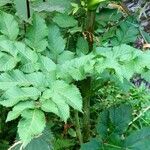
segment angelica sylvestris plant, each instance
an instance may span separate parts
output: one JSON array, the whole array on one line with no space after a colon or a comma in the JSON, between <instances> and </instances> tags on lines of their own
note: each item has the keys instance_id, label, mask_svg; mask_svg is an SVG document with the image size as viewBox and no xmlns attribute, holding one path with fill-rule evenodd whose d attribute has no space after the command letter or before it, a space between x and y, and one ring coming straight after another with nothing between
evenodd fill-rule
<instances>
[{"instance_id":1,"label":"angelica sylvestris plant","mask_svg":"<svg viewBox=\"0 0 150 150\"><path fill-rule=\"evenodd\" d=\"M126 44L122 44L112 47L97 46L93 36L90 44L91 39L88 37L79 36L76 45L76 51L72 51L68 49L67 37L65 37L63 30L77 28L80 23L72 16L55 7L55 12L50 21L38 12L34 12L31 17L31 22L25 25L25 33L22 37L22 27L17 17L9 13L0 10L0 73L0 84L1 96L0 103L2 106L10 108L10 110L7 116L6 122L15 120L15 119L19 118L18 127L18 134L23 148L27 146L34 138L41 135L45 128L47 123L46 114L53 113L66 123L69 118L70 118L72 110L81 113L85 119L89 119L82 125L86 132L91 119L86 117L86 111L91 107L86 105L85 101L90 99L90 95L89 91L85 91L87 87L86 82L88 81L92 82L100 78L102 73L105 71L115 76L122 83L126 80L130 80L134 73L143 73L145 68L150 69L149 59L150 55L150 51L144 52L140 51ZM87 3L88 10L96 11L97 6L103 0L88 0ZM87 28L82 30L87 30L92 36L95 32L89 29L94 29L95 17L91 17L92 20L86 24ZM82 133L79 123L78 113L76 114L77 135L81 145L82 141ZM89 135L87 135L85 142L89 139Z\"/></svg>"}]
</instances>

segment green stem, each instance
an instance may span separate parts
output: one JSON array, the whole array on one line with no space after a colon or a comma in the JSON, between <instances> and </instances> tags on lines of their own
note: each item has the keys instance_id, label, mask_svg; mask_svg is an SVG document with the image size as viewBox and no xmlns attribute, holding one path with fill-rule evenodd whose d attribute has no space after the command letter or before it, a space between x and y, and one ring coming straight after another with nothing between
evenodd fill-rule
<instances>
[{"instance_id":1,"label":"green stem","mask_svg":"<svg viewBox=\"0 0 150 150\"><path fill-rule=\"evenodd\" d=\"M83 140L81 132L80 122L79 118L78 111L75 110L74 114L75 116L75 123L76 133L79 140L80 146L83 142Z\"/></svg>"},{"instance_id":2,"label":"green stem","mask_svg":"<svg viewBox=\"0 0 150 150\"><path fill-rule=\"evenodd\" d=\"M91 88L90 90L91 86L91 79L90 77L86 79L77 83L78 87L80 88L83 99L83 122L82 127L83 135L81 132L80 122L79 119L78 112L75 111L75 119L76 133L79 140L80 146L83 142L87 142L90 136L90 94Z\"/></svg>"},{"instance_id":3,"label":"green stem","mask_svg":"<svg viewBox=\"0 0 150 150\"><path fill-rule=\"evenodd\" d=\"M88 78L84 80L83 79L82 86L82 93L84 98L83 99L83 113L84 111L83 118L83 141L86 142L89 140L90 134L90 98L91 88L90 90L91 86L91 79L90 77Z\"/></svg>"},{"instance_id":4,"label":"green stem","mask_svg":"<svg viewBox=\"0 0 150 150\"><path fill-rule=\"evenodd\" d=\"M105 145L110 147L118 149L122 149L122 147L110 144L106 143L105 144Z\"/></svg>"},{"instance_id":5,"label":"green stem","mask_svg":"<svg viewBox=\"0 0 150 150\"><path fill-rule=\"evenodd\" d=\"M90 134L90 125L91 127L90 122L90 103L91 87L91 77L88 77L88 78L82 81L81 86L81 90L83 98L83 113L84 111L83 120L83 141L86 142L89 140ZM90 53L93 49L93 33L94 29L95 17L96 11L92 11L88 10L87 15L86 32L88 33L87 38L88 43L90 51Z\"/></svg>"}]
</instances>

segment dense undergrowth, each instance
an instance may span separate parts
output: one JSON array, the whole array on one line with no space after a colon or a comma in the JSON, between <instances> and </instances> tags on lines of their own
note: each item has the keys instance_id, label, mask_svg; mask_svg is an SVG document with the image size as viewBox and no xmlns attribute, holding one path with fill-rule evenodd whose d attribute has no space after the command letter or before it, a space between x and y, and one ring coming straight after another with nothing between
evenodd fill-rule
<instances>
[{"instance_id":1,"label":"dense undergrowth","mask_svg":"<svg viewBox=\"0 0 150 150\"><path fill-rule=\"evenodd\" d=\"M133 13L122 1L88 0L21 0L0 0L0 105L0 150L67 150L138 150L150 150L150 95L149 91L150 87L150 37L147 26L143 25L143 20L149 20L149 1L142 1L140 9L135 9Z\"/></svg>"}]
</instances>

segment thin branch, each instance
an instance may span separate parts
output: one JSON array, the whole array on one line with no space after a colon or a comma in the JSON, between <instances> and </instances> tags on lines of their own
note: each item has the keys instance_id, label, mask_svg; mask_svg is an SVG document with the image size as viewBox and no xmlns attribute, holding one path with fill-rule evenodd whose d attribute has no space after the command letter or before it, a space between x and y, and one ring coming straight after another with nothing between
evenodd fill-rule
<instances>
[{"instance_id":1,"label":"thin branch","mask_svg":"<svg viewBox=\"0 0 150 150\"><path fill-rule=\"evenodd\" d=\"M142 16L143 14L146 19L147 17L147 16L145 12L146 11L146 7L149 6L150 2L147 3L146 2L143 8L142 7L139 15L139 20Z\"/></svg>"},{"instance_id":2,"label":"thin branch","mask_svg":"<svg viewBox=\"0 0 150 150\"><path fill-rule=\"evenodd\" d=\"M133 119L129 124L130 126L132 124L137 120L145 113L149 110L150 110L150 106L147 107L140 112L138 116Z\"/></svg>"},{"instance_id":3,"label":"thin branch","mask_svg":"<svg viewBox=\"0 0 150 150\"><path fill-rule=\"evenodd\" d=\"M7 150L11 150L17 146L18 145L23 143L20 141L19 141L15 143Z\"/></svg>"},{"instance_id":4,"label":"thin branch","mask_svg":"<svg viewBox=\"0 0 150 150\"><path fill-rule=\"evenodd\" d=\"M20 148L20 150L23 150L23 143Z\"/></svg>"},{"instance_id":5,"label":"thin branch","mask_svg":"<svg viewBox=\"0 0 150 150\"><path fill-rule=\"evenodd\" d=\"M147 45L149 43L143 34L142 30L143 29L139 28L140 33Z\"/></svg>"},{"instance_id":6,"label":"thin branch","mask_svg":"<svg viewBox=\"0 0 150 150\"><path fill-rule=\"evenodd\" d=\"M131 14L131 13L127 6L122 2L120 4L122 8L125 12L126 14L130 16Z\"/></svg>"},{"instance_id":7,"label":"thin branch","mask_svg":"<svg viewBox=\"0 0 150 150\"><path fill-rule=\"evenodd\" d=\"M104 145L117 149L122 149L122 147L116 145L105 143L104 144Z\"/></svg>"}]
</instances>

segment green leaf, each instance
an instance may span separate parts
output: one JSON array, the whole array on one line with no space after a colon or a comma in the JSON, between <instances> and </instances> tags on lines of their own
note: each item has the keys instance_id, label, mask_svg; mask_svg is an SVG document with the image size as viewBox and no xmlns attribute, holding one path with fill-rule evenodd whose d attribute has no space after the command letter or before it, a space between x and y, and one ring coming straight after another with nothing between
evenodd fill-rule
<instances>
[{"instance_id":1,"label":"green leaf","mask_svg":"<svg viewBox=\"0 0 150 150\"><path fill-rule=\"evenodd\" d=\"M127 80L130 80L132 76L136 73L139 73L139 75L142 71L144 67L141 66L138 58L133 60L129 62L128 62L125 64L124 65L122 69L122 72L124 76Z\"/></svg>"},{"instance_id":2,"label":"green leaf","mask_svg":"<svg viewBox=\"0 0 150 150\"><path fill-rule=\"evenodd\" d=\"M47 29L47 27L43 18L36 14L34 14L33 17L33 24L29 26L28 30L27 28L26 41L27 45L28 45L32 48L38 52L44 51L48 45L46 38L47 34L48 34Z\"/></svg>"},{"instance_id":3,"label":"green leaf","mask_svg":"<svg viewBox=\"0 0 150 150\"><path fill-rule=\"evenodd\" d=\"M54 94L53 99L52 97L53 102L55 100L56 101L57 99L57 102L55 102L57 106L59 114L57 115L60 116L61 119L66 123L68 118L70 117L70 109L68 105L69 104L67 104L64 102L63 102L61 97Z\"/></svg>"},{"instance_id":4,"label":"green leaf","mask_svg":"<svg viewBox=\"0 0 150 150\"><path fill-rule=\"evenodd\" d=\"M85 55L89 52L89 48L87 40L86 41L83 37L79 37L77 42L77 46L76 51L79 56L83 54Z\"/></svg>"},{"instance_id":5,"label":"green leaf","mask_svg":"<svg viewBox=\"0 0 150 150\"><path fill-rule=\"evenodd\" d=\"M41 109L46 112L51 112L61 117L62 117L61 113L58 111L60 111L57 106L52 100L48 99L44 100L41 100Z\"/></svg>"},{"instance_id":6,"label":"green leaf","mask_svg":"<svg viewBox=\"0 0 150 150\"><path fill-rule=\"evenodd\" d=\"M44 92L42 96L42 99L52 100L56 105L58 107L59 115L65 122L68 119L69 115L69 110L68 105L73 107L75 109L79 111L82 111L82 100L81 95L78 89L74 85L70 85L64 82L65 81L59 81L59 80L55 82L52 87ZM53 102L48 101L44 102L48 104L45 105L48 105ZM55 104L53 104L55 111L52 112L58 113L57 112L57 111L54 105Z\"/></svg>"},{"instance_id":7,"label":"green leaf","mask_svg":"<svg viewBox=\"0 0 150 150\"><path fill-rule=\"evenodd\" d=\"M44 11L47 12L52 12L56 11L62 13L65 11L65 7L59 2L58 4L55 0L54 3L50 2L46 2L40 3L34 5L33 8L35 11L40 12Z\"/></svg>"},{"instance_id":8,"label":"green leaf","mask_svg":"<svg viewBox=\"0 0 150 150\"><path fill-rule=\"evenodd\" d=\"M115 127L115 131L113 132L120 134L121 134L126 131L127 127L128 129L128 125L132 120L132 110L130 106L128 105L122 105L118 107L113 107L109 109L110 117L111 122L112 122Z\"/></svg>"},{"instance_id":9,"label":"green leaf","mask_svg":"<svg viewBox=\"0 0 150 150\"><path fill-rule=\"evenodd\" d=\"M48 90L44 91L42 98L43 99L48 100L50 101L46 101L44 102L43 100L42 106L43 104L42 109L47 112L52 112L59 116L60 116L60 118L66 122L70 115L70 109L68 105L69 104L66 104L63 98L55 92L55 93L51 90ZM46 107L54 107L50 110ZM49 105L50 103L51 105L51 106ZM58 108L58 113L57 111ZM56 108L55 106L56 104ZM53 102L50 102L51 101Z\"/></svg>"},{"instance_id":10,"label":"green leaf","mask_svg":"<svg viewBox=\"0 0 150 150\"><path fill-rule=\"evenodd\" d=\"M3 99L0 102L0 104L7 107L11 107L16 104L20 101L24 101L29 99L36 100L38 100L36 99L40 96L41 92L37 89L33 87L29 87L21 88L17 87L13 87L9 89L2 95L1 99Z\"/></svg>"},{"instance_id":11,"label":"green leaf","mask_svg":"<svg viewBox=\"0 0 150 150\"><path fill-rule=\"evenodd\" d=\"M116 58L117 59L122 62L128 62L136 58L142 54L142 52L135 48L131 46L125 44L121 44L123 45L113 47L113 54Z\"/></svg>"},{"instance_id":12,"label":"green leaf","mask_svg":"<svg viewBox=\"0 0 150 150\"><path fill-rule=\"evenodd\" d=\"M56 57L61 53L64 51L65 47L65 43L66 43L64 39L62 37L60 33L60 32L59 28L55 25L50 25L49 28L48 40L49 44L49 48L50 50L55 56Z\"/></svg>"},{"instance_id":13,"label":"green leaf","mask_svg":"<svg viewBox=\"0 0 150 150\"><path fill-rule=\"evenodd\" d=\"M108 133L108 130L107 132L109 125L109 114L108 110L104 110L106 111L101 112L98 119L97 130L97 131L99 135L102 139L105 139Z\"/></svg>"},{"instance_id":14,"label":"green leaf","mask_svg":"<svg viewBox=\"0 0 150 150\"><path fill-rule=\"evenodd\" d=\"M36 72L40 70L40 66L42 66L38 63L26 62L28 63L24 63L24 65L20 66L20 68L19 69L25 73L32 73Z\"/></svg>"},{"instance_id":15,"label":"green leaf","mask_svg":"<svg viewBox=\"0 0 150 150\"><path fill-rule=\"evenodd\" d=\"M7 115L6 123L7 122L14 120L20 116L21 112L22 111L9 111Z\"/></svg>"},{"instance_id":16,"label":"green leaf","mask_svg":"<svg viewBox=\"0 0 150 150\"><path fill-rule=\"evenodd\" d=\"M55 114L61 118L66 122L70 115L69 108L69 106L65 103L61 101L60 102L58 98L58 103L56 102L55 104L51 99L47 99L45 100L40 100L41 102L41 109L46 112L54 113Z\"/></svg>"},{"instance_id":17,"label":"green leaf","mask_svg":"<svg viewBox=\"0 0 150 150\"><path fill-rule=\"evenodd\" d=\"M100 150L101 146L100 140L99 142L98 139L94 138L93 138L87 143L85 143L81 145L81 149L79 150Z\"/></svg>"},{"instance_id":18,"label":"green leaf","mask_svg":"<svg viewBox=\"0 0 150 150\"><path fill-rule=\"evenodd\" d=\"M96 50L97 54L103 56L103 58L99 58L97 62L96 70L100 73L101 73L106 69L112 69L116 72L115 73L120 80L121 81L123 81L124 78L128 80L132 77L134 73L140 73L143 67L140 65L142 64L140 58L139 60L140 55L143 55L142 52L141 52L134 48L125 44L121 44L123 45L113 47L112 49L110 48L98 47Z\"/></svg>"},{"instance_id":19,"label":"green leaf","mask_svg":"<svg viewBox=\"0 0 150 150\"><path fill-rule=\"evenodd\" d=\"M20 138L23 143L23 147L24 147L36 136L37 136L42 133L45 127L46 122L44 113L40 110L37 109L33 110L27 110L23 111L21 116L24 118L20 120L18 126L18 133Z\"/></svg>"},{"instance_id":20,"label":"green leaf","mask_svg":"<svg viewBox=\"0 0 150 150\"><path fill-rule=\"evenodd\" d=\"M55 141L54 142L54 150L67 149L69 149L75 145L75 142L72 140L61 138L63 139L58 139Z\"/></svg>"},{"instance_id":21,"label":"green leaf","mask_svg":"<svg viewBox=\"0 0 150 150\"><path fill-rule=\"evenodd\" d=\"M59 64L63 64L65 62L73 59L75 54L73 52L69 51L65 51L59 55L57 61Z\"/></svg>"},{"instance_id":22,"label":"green leaf","mask_svg":"<svg viewBox=\"0 0 150 150\"><path fill-rule=\"evenodd\" d=\"M66 14L63 14L57 13L55 17L53 18L53 22L54 22L59 26L63 28L67 28L77 26L78 23L77 20L76 21L73 17Z\"/></svg>"},{"instance_id":23,"label":"green leaf","mask_svg":"<svg viewBox=\"0 0 150 150\"><path fill-rule=\"evenodd\" d=\"M8 39L5 35L0 35L0 41L3 40L1 41L5 40L9 40Z\"/></svg>"},{"instance_id":24,"label":"green leaf","mask_svg":"<svg viewBox=\"0 0 150 150\"><path fill-rule=\"evenodd\" d=\"M4 12L0 12L0 32L5 35L11 40L15 40L17 37L19 33L19 29L18 24L12 15L8 14ZM10 25L11 23L11 27Z\"/></svg>"},{"instance_id":25,"label":"green leaf","mask_svg":"<svg viewBox=\"0 0 150 150\"><path fill-rule=\"evenodd\" d=\"M47 71L47 72L51 72L56 70L56 64L49 58L41 55L40 58L41 64L41 68Z\"/></svg>"},{"instance_id":26,"label":"green leaf","mask_svg":"<svg viewBox=\"0 0 150 150\"><path fill-rule=\"evenodd\" d=\"M148 127L146 127L138 131L136 131L130 135L125 139L125 141L124 145L126 149L139 150L144 150L148 149L146 150L150 149L150 143L149 145L150 137L150 128Z\"/></svg>"},{"instance_id":27,"label":"green leaf","mask_svg":"<svg viewBox=\"0 0 150 150\"><path fill-rule=\"evenodd\" d=\"M28 62L33 63L37 62L38 58L38 57L37 53L33 51L23 43L19 42L15 42L15 47L19 54L19 57L21 57L21 61L23 61L23 63Z\"/></svg>"},{"instance_id":28,"label":"green leaf","mask_svg":"<svg viewBox=\"0 0 150 150\"><path fill-rule=\"evenodd\" d=\"M21 102L14 106L12 111L9 112L7 116L6 122L11 121L17 118L21 115L22 111L24 111L26 109L34 109L35 107L35 105L33 101L24 101L26 102Z\"/></svg>"},{"instance_id":29,"label":"green leaf","mask_svg":"<svg viewBox=\"0 0 150 150\"><path fill-rule=\"evenodd\" d=\"M9 3L12 3L11 0L1 0L0 3L0 7L5 5Z\"/></svg>"},{"instance_id":30,"label":"green leaf","mask_svg":"<svg viewBox=\"0 0 150 150\"><path fill-rule=\"evenodd\" d=\"M26 0L14 0L15 7L16 11L16 14L23 20L27 21L28 19L27 11L27 7ZM30 13L32 13L31 8L30 9Z\"/></svg>"},{"instance_id":31,"label":"green leaf","mask_svg":"<svg viewBox=\"0 0 150 150\"><path fill-rule=\"evenodd\" d=\"M42 135L38 137L33 139L26 147L25 150L32 150L36 149L37 150L42 150L40 149L45 150L53 150L52 139L53 141L53 136L51 132L48 128L45 128L45 129L42 134Z\"/></svg>"},{"instance_id":32,"label":"green leaf","mask_svg":"<svg viewBox=\"0 0 150 150\"><path fill-rule=\"evenodd\" d=\"M42 135L39 136L33 139L24 149L25 150L36 150L34 149L38 150L42 150L40 149L45 150L53 150L52 139L53 141L53 136L50 130L46 127L42 134ZM22 144L18 145L14 148L11 150L20 150L21 145Z\"/></svg>"},{"instance_id":33,"label":"green leaf","mask_svg":"<svg viewBox=\"0 0 150 150\"><path fill-rule=\"evenodd\" d=\"M98 23L99 24L103 26L105 26L109 23L107 22L118 22L121 17L122 17L122 13L117 11L118 10L114 9L104 8L106 9L99 11L101 12L97 14L96 19L96 20Z\"/></svg>"},{"instance_id":34,"label":"green leaf","mask_svg":"<svg viewBox=\"0 0 150 150\"><path fill-rule=\"evenodd\" d=\"M150 70L147 71L142 73L141 77L147 81L150 82Z\"/></svg>"},{"instance_id":35,"label":"green leaf","mask_svg":"<svg viewBox=\"0 0 150 150\"><path fill-rule=\"evenodd\" d=\"M0 89L5 90L9 89L10 88L18 85L19 86L29 86L31 85L25 76L21 71L17 70L14 70L6 73L2 73L0 76Z\"/></svg>"},{"instance_id":36,"label":"green leaf","mask_svg":"<svg viewBox=\"0 0 150 150\"><path fill-rule=\"evenodd\" d=\"M108 58L114 57L112 58L119 62L123 63L124 62L128 62L134 59L138 56L142 54L143 53L134 48L128 45L124 44L123 44L119 46L115 46L111 49L112 48L97 47L96 50L97 54L101 55L105 57L110 57Z\"/></svg>"},{"instance_id":37,"label":"green leaf","mask_svg":"<svg viewBox=\"0 0 150 150\"><path fill-rule=\"evenodd\" d=\"M11 70L17 65L18 61L18 60L10 55L4 53L0 53L0 64L1 68L0 66L0 71L7 71Z\"/></svg>"},{"instance_id":38,"label":"green leaf","mask_svg":"<svg viewBox=\"0 0 150 150\"><path fill-rule=\"evenodd\" d=\"M74 35L76 33L81 33L82 31L82 27L75 26L75 27L69 29L68 32L72 35Z\"/></svg>"},{"instance_id":39,"label":"green leaf","mask_svg":"<svg viewBox=\"0 0 150 150\"><path fill-rule=\"evenodd\" d=\"M68 84L63 81L56 81L53 87L52 86L52 91L55 92L63 98L61 99L64 99L67 104L71 106L75 109L82 112L82 98L78 88L74 85L73 84L71 85Z\"/></svg>"},{"instance_id":40,"label":"green leaf","mask_svg":"<svg viewBox=\"0 0 150 150\"><path fill-rule=\"evenodd\" d=\"M39 88L37 89L42 89L48 86L48 82L45 75L41 72L33 72L35 73L27 74L26 77L27 79L33 86Z\"/></svg>"},{"instance_id":41,"label":"green leaf","mask_svg":"<svg viewBox=\"0 0 150 150\"><path fill-rule=\"evenodd\" d=\"M147 43L150 43L150 34L142 30L141 32L143 37L144 35L144 39L145 39Z\"/></svg>"},{"instance_id":42,"label":"green leaf","mask_svg":"<svg viewBox=\"0 0 150 150\"><path fill-rule=\"evenodd\" d=\"M146 67L146 68L150 69L150 60L149 62L150 56L150 51L146 51L144 52L138 57L139 59L140 65L140 69L142 66L142 68Z\"/></svg>"},{"instance_id":43,"label":"green leaf","mask_svg":"<svg viewBox=\"0 0 150 150\"><path fill-rule=\"evenodd\" d=\"M139 31L137 27L131 22L127 21L123 21L120 25L120 27L121 28L117 29L115 39L114 37L112 41L111 41L114 46L118 45L131 43L135 41L139 33Z\"/></svg>"},{"instance_id":44,"label":"green leaf","mask_svg":"<svg viewBox=\"0 0 150 150\"><path fill-rule=\"evenodd\" d=\"M45 2L41 1L43 2L39 1L39 2L35 0L31 0L33 1L33 8L34 10L39 12L43 11L47 12L51 12L55 11L65 13L63 12L69 13L72 9L72 8L71 4L72 0L49 0Z\"/></svg>"},{"instance_id":45,"label":"green leaf","mask_svg":"<svg viewBox=\"0 0 150 150\"><path fill-rule=\"evenodd\" d=\"M121 66L118 61L118 59L116 59L112 51L110 50L108 51L107 49L106 53L104 52L103 54L103 51L101 55L102 55L106 58L102 58L98 59L96 67L96 71L100 74L106 69L111 70L113 70L121 82L122 80L123 82L123 75Z\"/></svg>"},{"instance_id":46,"label":"green leaf","mask_svg":"<svg viewBox=\"0 0 150 150\"><path fill-rule=\"evenodd\" d=\"M7 40L0 40L0 51L8 53L15 57L16 57L18 52L14 44L14 42Z\"/></svg>"},{"instance_id":47,"label":"green leaf","mask_svg":"<svg viewBox=\"0 0 150 150\"><path fill-rule=\"evenodd\" d=\"M95 65L95 60L93 60L93 55L89 54L90 55L86 55L81 57L75 58L69 61L64 62L62 65L58 65L58 72L57 74L58 78L65 79L67 82L68 80L68 79L72 78L78 81L78 80L82 80L86 78L86 76L93 73L94 63Z\"/></svg>"}]
</instances>

